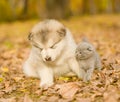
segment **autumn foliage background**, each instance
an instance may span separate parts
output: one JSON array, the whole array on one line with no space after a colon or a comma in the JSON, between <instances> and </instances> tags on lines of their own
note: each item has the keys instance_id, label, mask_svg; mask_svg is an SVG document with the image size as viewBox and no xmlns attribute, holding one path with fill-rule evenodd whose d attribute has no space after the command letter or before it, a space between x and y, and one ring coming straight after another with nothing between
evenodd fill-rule
<instances>
[{"instance_id":1,"label":"autumn foliage background","mask_svg":"<svg viewBox=\"0 0 120 102\"><path fill-rule=\"evenodd\" d=\"M120 39L120 0L0 0L0 102L44 102L48 101L49 102L120 102L120 43L119 45ZM83 36L87 37L89 40L96 48L101 57L102 65L103 66L101 72L95 71L92 77L92 79L89 83L85 83L81 80L76 77L55 77L55 85L47 90L41 90L39 86L40 80L35 78L29 78L24 75L22 71L22 65L29 54L31 47L27 39L28 34L31 28L37 23L42 20L47 18L51 18L58 19L66 26L70 29L76 42L76 43L80 42Z\"/></svg>"}]
</instances>

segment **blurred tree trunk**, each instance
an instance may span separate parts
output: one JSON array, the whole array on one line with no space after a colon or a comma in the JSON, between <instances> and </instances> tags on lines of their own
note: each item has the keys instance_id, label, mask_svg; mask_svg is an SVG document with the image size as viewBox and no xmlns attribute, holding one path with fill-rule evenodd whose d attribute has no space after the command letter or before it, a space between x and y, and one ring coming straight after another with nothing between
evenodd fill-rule
<instances>
[{"instance_id":1,"label":"blurred tree trunk","mask_svg":"<svg viewBox=\"0 0 120 102\"><path fill-rule=\"evenodd\" d=\"M83 13L84 14L88 13L89 9L88 11L88 0L83 0L83 5L82 3L83 7L83 11L82 9Z\"/></svg>"},{"instance_id":2,"label":"blurred tree trunk","mask_svg":"<svg viewBox=\"0 0 120 102\"><path fill-rule=\"evenodd\" d=\"M95 1L93 0L89 0L89 10L90 14L96 14L97 13L96 4L95 6Z\"/></svg>"},{"instance_id":3,"label":"blurred tree trunk","mask_svg":"<svg viewBox=\"0 0 120 102\"><path fill-rule=\"evenodd\" d=\"M111 0L107 0L106 13L112 13L113 12L112 5L112 1Z\"/></svg>"},{"instance_id":4,"label":"blurred tree trunk","mask_svg":"<svg viewBox=\"0 0 120 102\"><path fill-rule=\"evenodd\" d=\"M46 17L49 18L66 18L70 16L70 11L69 4L69 0L46 0L46 5L45 3L46 8L46 12L43 13L46 13Z\"/></svg>"},{"instance_id":5,"label":"blurred tree trunk","mask_svg":"<svg viewBox=\"0 0 120 102\"><path fill-rule=\"evenodd\" d=\"M120 0L114 0L114 6L115 12L119 13L120 11Z\"/></svg>"},{"instance_id":6,"label":"blurred tree trunk","mask_svg":"<svg viewBox=\"0 0 120 102\"><path fill-rule=\"evenodd\" d=\"M96 5L94 0L83 0L83 14L88 14L88 13L92 14L96 14L97 12L97 10Z\"/></svg>"},{"instance_id":7,"label":"blurred tree trunk","mask_svg":"<svg viewBox=\"0 0 120 102\"><path fill-rule=\"evenodd\" d=\"M28 10L28 0L24 0L24 4L23 11L23 15L26 15Z\"/></svg>"},{"instance_id":8,"label":"blurred tree trunk","mask_svg":"<svg viewBox=\"0 0 120 102\"><path fill-rule=\"evenodd\" d=\"M15 5L15 1L14 0L10 0L7 2L9 2L11 9L14 20L16 17L16 13L15 9L16 9Z\"/></svg>"}]
</instances>

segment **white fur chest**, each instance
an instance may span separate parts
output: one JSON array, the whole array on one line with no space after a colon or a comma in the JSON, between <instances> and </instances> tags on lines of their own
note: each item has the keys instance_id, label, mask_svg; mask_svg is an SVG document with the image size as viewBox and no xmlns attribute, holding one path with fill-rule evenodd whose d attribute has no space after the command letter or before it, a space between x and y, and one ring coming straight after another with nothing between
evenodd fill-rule
<instances>
[{"instance_id":1,"label":"white fur chest","mask_svg":"<svg viewBox=\"0 0 120 102\"><path fill-rule=\"evenodd\" d=\"M46 66L47 67L52 69L54 74L56 75L54 76L60 76L64 74L69 72L70 70L69 66L67 62L69 59L64 58L64 56L62 57L61 55L62 59L61 57L58 61L54 62L50 63L52 64L45 64Z\"/></svg>"},{"instance_id":2,"label":"white fur chest","mask_svg":"<svg viewBox=\"0 0 120 102\"><path fill-rule=\"evenodd\" d=\"M53 70L54 74L57 76L59 76L69 72L70 70L67 63L65 63L54 67Z\"/></svg>"}]
</instances>

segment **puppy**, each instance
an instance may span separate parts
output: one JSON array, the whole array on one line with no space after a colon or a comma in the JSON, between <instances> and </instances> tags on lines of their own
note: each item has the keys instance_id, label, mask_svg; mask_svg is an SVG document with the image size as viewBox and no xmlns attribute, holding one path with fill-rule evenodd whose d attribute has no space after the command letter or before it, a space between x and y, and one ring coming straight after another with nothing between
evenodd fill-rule
<instances>
[{"instance_id":1,"label":"puppy","mask_svg":"<svg viewBox=\"0 0 120 102\"><path fill-rule=\"evenodd\" d=\"M79 65L75 57L75 50L77 46L76 45L70 31L62 24L60 22L50 19L52 20L46 20L39 23L34 26L29 35L28 38L32 46L31 52L29 56L29 57L24 64L23 68L23 72L28 76L41 78L39 79L41 80L40 87L45 88L47 88L53 85L54 83L54 76L59 76L64 75L70 72L74 72L78 77L81 77L81 74L79 69Z\"/></svg>"}]
</instances>

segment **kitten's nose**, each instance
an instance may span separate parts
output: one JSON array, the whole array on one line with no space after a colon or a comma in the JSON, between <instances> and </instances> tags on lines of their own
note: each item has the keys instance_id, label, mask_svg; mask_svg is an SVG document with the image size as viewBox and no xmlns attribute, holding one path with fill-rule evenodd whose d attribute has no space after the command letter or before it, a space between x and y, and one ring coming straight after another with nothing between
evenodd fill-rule
<instances>
[{"instance_id":1,"label":"kitten's nose","mask_svg":"<svg viewBox=\"0 0 120 102\"><path fill-rule=\"evenodd\" d=\"M48 56L44 59L47 61L51 61L51 57Z\"/></svg>"}]
</instances>

